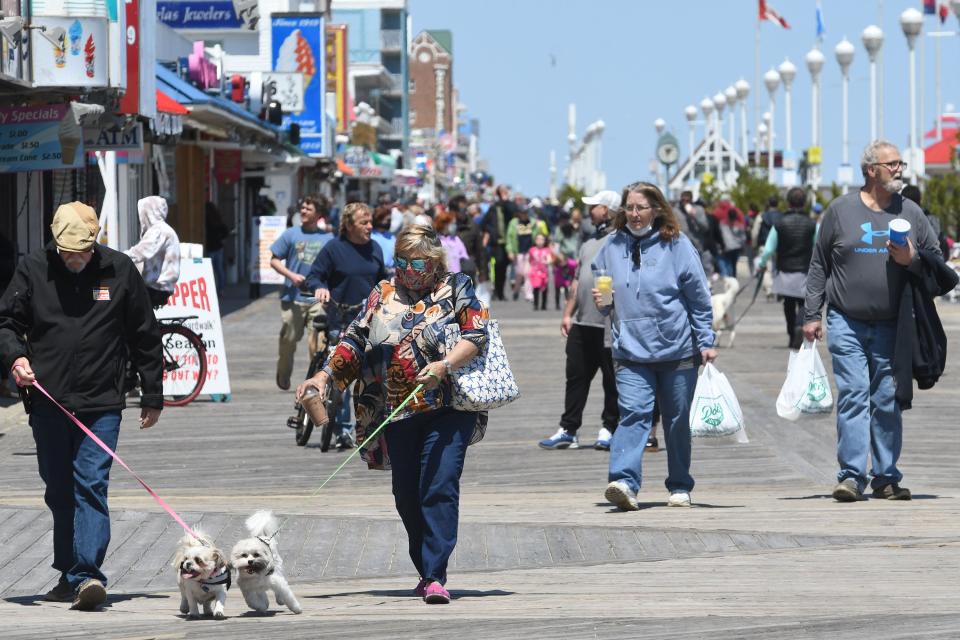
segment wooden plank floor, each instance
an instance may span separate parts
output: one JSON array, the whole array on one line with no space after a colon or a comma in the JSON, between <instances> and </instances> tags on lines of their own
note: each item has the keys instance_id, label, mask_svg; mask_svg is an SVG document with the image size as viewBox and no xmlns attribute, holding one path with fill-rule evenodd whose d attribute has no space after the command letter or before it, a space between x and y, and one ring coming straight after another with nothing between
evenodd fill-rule
<instances>
[{"instance_id":1,"label":"wooden plank floor","mask_svg":"<svg viewBox=\"0 0 960 640\"><path fill-rule=\"evenodd\" d=\"M600 422L600 380L595 381L578 451L542 451L535 442L555 431L563 400L564 359L558 312L531 312L525 303L506 303L495 308L523 394L521 401L493 413L486 440L470 450L463 478L459 543L450 565L451 607L427 607L407 594L417 578L408 558L406 537L393 508L389 476L352 463L317 497L308 496L343 460L345 453L297 447L284 423L293 399L273 386L279 304L274 296L237 308L224 321L234 400L228 403L199 402L182 409L167 409L157 427L144 433L134 428L136 410L126 411L119 453L181 513L228 549L243 533L243 520L257 508L273 508L285 523L279 538L288 577L304 605L304 615L249 616L238 592L230 591L227 622L186 622L176 612L175 577L168 564L181 531L122 469L113 470L111 488L113 539L104 568L111 580L109 606L100 614L80 614L36 598L52 584L50 516L44 509L30 430L17 406L0 407L0 611L5 621L1 637L200 637L220 630L230 638L410 637L655 638L960 638L960 604L954 596L960 543L960 477L955 473L960 444L953 431L960 400L951 383L960 370L954 361L936 389L918 394L914 409L906 415L902 470L917 499L909 503L875 501L840 506L828 497L835 474L835 417L827 416L791 423L778 419L773 408L787 361L782 315L778 304L759 301L739 328L736 347L723 350L718 365L728 375L743 405L750 443L695 441L692 472L697 481L692 510L666 508L664 452L645 457L641 512L619 513L603 500L607 454L589 448ZM960 338L960 306L943 305L941 310L950 339ZM296 370L307 367L302 348Z\"/></svg>"}]
</instances>

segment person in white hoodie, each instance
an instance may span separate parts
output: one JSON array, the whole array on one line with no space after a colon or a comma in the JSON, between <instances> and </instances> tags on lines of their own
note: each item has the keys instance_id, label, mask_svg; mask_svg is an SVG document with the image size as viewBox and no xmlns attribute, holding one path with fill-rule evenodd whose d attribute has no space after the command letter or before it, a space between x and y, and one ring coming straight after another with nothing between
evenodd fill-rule
<instances>
[{"instance_id":1,"label":"person in white hoodie","mask_svg":"<svg viewBox=\"0 0 960 640\"><path fill-rule=\"evenodd\" d=\"M180 243L176 232L166 221L168 210L167 200L159 196L148 196L138 201L138 211L141 230L140 242L124 252L140 270L153 306L163 306L173 292L180 273Z\"/></svg>"}]
</instances>

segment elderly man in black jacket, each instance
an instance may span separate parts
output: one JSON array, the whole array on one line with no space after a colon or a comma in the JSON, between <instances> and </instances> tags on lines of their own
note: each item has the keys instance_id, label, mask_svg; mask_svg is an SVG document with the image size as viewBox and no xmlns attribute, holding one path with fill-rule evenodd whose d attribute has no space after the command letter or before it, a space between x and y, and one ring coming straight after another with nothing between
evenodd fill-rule
<instances>
[{"instance_id":1,"label":"elderly man in black jacket","mask_svg":"<svg viewBox=\"0 0 960 640\"><path fill-rule=\"evenodd\" d=\"M37 450L39 473L45 484L45 501L53 516L54 568L61 573L59 582L44 598L51 601L72 602L74 609L93 610L106 599L106 577L100 570L111 537L107 496L112 458L31 385L37 382L111 448L116 449L124 400L124 379L128 359L141 374L143 392L140 428L147 428L157 423L162 405L162 357L158 324L152 311L144 282L129 257L94 242L99 228L94 210L76 201L57 209L51 228L54 241L23 258L0 302L0 359L20 387L29 388L26 399Z\"/></svg>"}]
</instances>

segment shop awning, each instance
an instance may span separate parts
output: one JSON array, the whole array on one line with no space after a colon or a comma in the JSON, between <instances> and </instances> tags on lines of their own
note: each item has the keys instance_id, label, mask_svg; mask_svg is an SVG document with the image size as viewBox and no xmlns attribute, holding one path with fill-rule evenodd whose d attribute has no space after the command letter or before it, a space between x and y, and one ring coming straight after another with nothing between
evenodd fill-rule
<instances>
[{"instance_id":1,"label":"shop awning","mask_svg":"<svg viewBox=\"0 0 960 640\"><path fill-rule=\"evenodd\" d=\"M189 113L188 125L195 121L199 128L209 128L226 131L240 127L270 138L276 139L281 132L280 128L264 121L235 103L217 96L205 93L179 77L177 74L158 63L156 69L158 89L188 109Z\"/></svg>"},{"instance_id":2,"label":"shop awning","mask_svg":"<svg viewBox=\"0 0 960 640\"><path fill-rule=\"evenodd\" d=\"M157 110L162 113L165 113L173 115L189 115L189 110L181 104L160 90L156 90L156 96Z\"/></svg>"}]
</instances>

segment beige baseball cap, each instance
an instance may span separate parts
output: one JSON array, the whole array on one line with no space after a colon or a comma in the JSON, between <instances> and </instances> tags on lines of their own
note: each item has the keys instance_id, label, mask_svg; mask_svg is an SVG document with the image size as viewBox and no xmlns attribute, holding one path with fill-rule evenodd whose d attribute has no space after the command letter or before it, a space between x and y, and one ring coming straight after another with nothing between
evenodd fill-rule
<instances>
[{"instance_id":1,"label":"beige baseball cap","mask_svg":"<svg viewBox=\"0 0 960 640\"><path fill-rule=\"evenodd\" d=\"M62 250L76 252L84 252L90 250L95 242L100 228L95 210L86 204L79 202L72 202L59 206L55 213L51 228L56 245Z\"/></svg>"}]
</instances>

